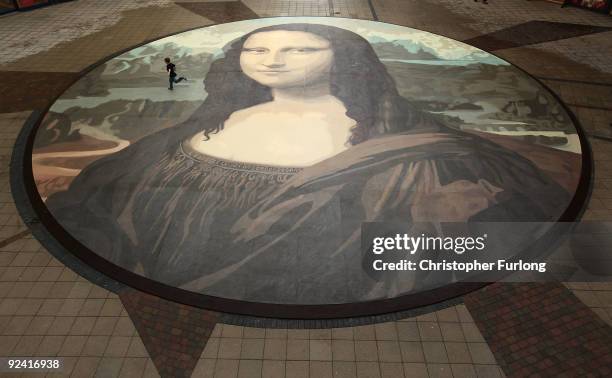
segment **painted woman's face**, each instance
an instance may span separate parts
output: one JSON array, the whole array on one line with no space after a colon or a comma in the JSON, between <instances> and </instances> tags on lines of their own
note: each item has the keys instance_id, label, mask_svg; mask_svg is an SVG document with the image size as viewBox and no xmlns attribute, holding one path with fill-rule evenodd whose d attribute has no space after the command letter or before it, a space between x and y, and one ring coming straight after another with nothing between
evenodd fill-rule
<instances>
[{"instance_id":1,"label":"painted woman's face","mask_svg":"<svg viewBox=\"0 0 612 378\"><path fill-rule=\"evenodd\" d=\"M240 57L240 63L242 70L247 76L263 85L273 88L291 88L299 86L307 86L329 79L329 75L333 62L333 53L330 41L311 33L300 31L289 31L280 30L255 33L245 41Z\"/></svg>"}]
</instances>

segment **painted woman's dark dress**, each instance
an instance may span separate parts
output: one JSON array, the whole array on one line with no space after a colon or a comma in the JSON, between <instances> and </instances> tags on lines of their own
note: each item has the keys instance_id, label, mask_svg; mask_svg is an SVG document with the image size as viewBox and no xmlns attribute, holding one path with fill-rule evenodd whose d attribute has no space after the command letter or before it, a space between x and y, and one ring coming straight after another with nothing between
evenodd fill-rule
<instances>
[{"instance_id":1,"label":"painted woman's dark dress","mask_svg":"<svg viewBox=\"0 0 612 378\"><path fill-rule=\"evenodd\" d=\"M64 228L86 246L119 266L164 283L207 294L237 299L286 303L334 303L381 298L424 287L425 281L400 282L378 281L364 273L360 249L361 222L370 221L404 222L527 221L556 221L569 203L568 193L525 158L481 138L430 123L422 125L410 133L381 136L359 144L331 158L310 167L300 168L261 166L212 158L191 150L187 142L199 130L194 126L178 126L147 137L120 152L91 164L77 177L68 190L51 196L47 202L48 208Z\"/></svg>"}]
</instances>

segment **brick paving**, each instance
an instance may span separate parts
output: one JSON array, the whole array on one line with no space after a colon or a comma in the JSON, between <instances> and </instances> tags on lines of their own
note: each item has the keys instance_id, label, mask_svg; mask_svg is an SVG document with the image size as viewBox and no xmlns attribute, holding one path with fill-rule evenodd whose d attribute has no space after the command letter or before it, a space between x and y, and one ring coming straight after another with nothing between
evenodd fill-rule
<instances>
[{"instance_id":1,"label":"brick paving","mask_svg":"<svg viewBox=\"0 0 612 378\"><path fill-rule=\"evenodd\" d=\"M496 283L464 297L465 303L498 362L508 376L529 376L540 375L553 376L562 374L566 376L610 376L612 372L612 330L609 325L562 285L558 283L538 283L504 284Z\"/></svg>"},{"instance_id":2,"label":"brick paving","mask_svg":"<svg viewBox=\"0 0 612 378\"><path fill-rule=\"evenodd\" d=\"M152 0L142 1L80 0L25 13L0 16L0 76L4 86L0 92L0 356L38 355L64 357L65 369L59 376L87 377L100 376L151 377L176 375L155 367L171 344L149 332L155 328L138 308L164 309L175 319L159 326L171 340L172 331L192 331L195 319L181 323L171 304L136 293L115 294L92 284L61 264L32 238L17 213L10 194L8 172L14 139L32 109L43 107L80 71L115 52L167 34L253 14L260 17L293 15L336 16L379 20L422 29L461 40L495 36L525 23L550 22L587 25L583 29L612 28L612 18L578 9L563 9L542 1L492 0L488 7L472 1L371 0L376 14L372 13L367 0L249 0L230 2ZM204 319L201 337L209 340L197 358L198 343L183 351L192 363L194 377L428 377L485 377L518 376L531 372L549 377L557 367L548 368L549 361L572 370L563 371L567 377L586 372L611 375L602 364L609 363L610 325L612 321L612 288L611 284L571 283L564 285L496 284L466 297L466 304L399 321L355 327L326 330L265 329L218 324L212 328L213 318ZM612 48L611 31L578 36L578 32L559 40L528 35L510 48L498 50L500 46L491 45L498 55L544 80L571 108L587 132L612 136ZM591 139L595 160L594 192L584 219L612 221L612 150L608 141ZM521 338L515 343L507 343L504 335ZM491 315L503 310L507 318ZM199 313L196 309L184 309L186 314ZM524 355L524 361L512 359ZM189 371L186 364L180 372Z\"/></svg>"},{"instance_id":3,"label":"brick paving","mask_svg":"<svg viewBox=\"0 0 612 378\"><path fill-rule=\"evenodd\" d=\"M193 307L179 304L128 288L122 290L118 295L132 320L141 338L161 376L178 377L190 377L207 342L217 322L218 314Z\"/></svg>"}]
</instances>

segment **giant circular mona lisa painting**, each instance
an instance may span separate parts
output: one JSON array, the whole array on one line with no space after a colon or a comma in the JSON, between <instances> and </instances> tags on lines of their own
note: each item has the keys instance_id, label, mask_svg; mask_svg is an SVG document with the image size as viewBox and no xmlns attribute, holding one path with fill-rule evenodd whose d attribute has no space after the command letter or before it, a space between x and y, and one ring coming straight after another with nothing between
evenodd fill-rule
<instances>
[{"instance_id":1,"label":"giant circular mona lisa painting","mask_svg":"<svg viewBox=\"0 0 612 378\"><path fill-rule=\"evenodd\" d=\"M106 61L82 77L53 104L37 130L32 148L32 170L40 199L58 227L55 231L57 240L72 238L80 247L75 256L94 254L117 267L110 275L116 278L231 302L283 305L331 305L375 302L425 293L451 284L407 274L378 278L365 271L360 249L363 222L484 222L555 221L562 219L576 193L582 175L581 141L576 127L562 105L542 85L509 63L474 47L438 35L389 24L361 20L309 17L285 17L242 21L201 28L148 43Z\"/></svg>"}]
</instances>

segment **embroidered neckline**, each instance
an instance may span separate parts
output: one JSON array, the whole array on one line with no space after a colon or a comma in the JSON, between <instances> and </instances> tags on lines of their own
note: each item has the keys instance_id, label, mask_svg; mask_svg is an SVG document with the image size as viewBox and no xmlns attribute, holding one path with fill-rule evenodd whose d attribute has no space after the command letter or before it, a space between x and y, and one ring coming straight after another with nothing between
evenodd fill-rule
<instances>
[{"instance_id":1,"label":"embroidered neckline","mask_svg":"<svg viewBox=\"0 0 612 378\"><path fill-rule=\"evenodd\" d=\"M229 160L210 156L194 150L186 141L181 141L178 149L180 154L196 162L206 165L219 168L250 173L259 173L269 175L279 175L296 174L304 169L300 167L289 167L271 166L244 162Z\"/></svg>"}]
</instances>

